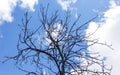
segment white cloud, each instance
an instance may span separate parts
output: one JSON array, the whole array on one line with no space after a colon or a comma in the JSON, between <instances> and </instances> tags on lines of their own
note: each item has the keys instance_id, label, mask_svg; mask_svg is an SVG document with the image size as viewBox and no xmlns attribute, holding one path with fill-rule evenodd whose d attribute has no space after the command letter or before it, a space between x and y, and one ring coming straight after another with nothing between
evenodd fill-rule
<instances>
[{"instance_id":1,"label":"white cloud","mask_svg":"<svg viewBox=\"0 0 120 75\"><path fill-rule=\"evenodd\" d=\"M119 36L120 32L120 6L116 4L114 0L111 0L110 2L110 6L108 10L104 12L104 19L103 17L100 21L102 20L102 22L91 22L87 31L87 33L93 32L97 27L98 25L102 25L101 26L99 29L90 39L97 39L95 38L99 39L99 42L104 42L102 43L107 42L108 44L112 44L112 46L114 49L115 50L110 50L109 48L97 45L95 45L89 48L90 51L94 51L95 53L95 51L100 53L100 55L104 56L102 57L107 57L106 64L108 65L112 65L113 67L112 74L110 75L119 75L120 73L120 66L119 68L120 64L120 45L119 47L120 43L120 34Z\"/></svg>"},{"instance_id":2,"label":"white cloud","mask_svg":"<svg viewBox=\"0 0 120 75\"><path fill-rule=\"evenodd\" d=\"M75 3L79 0L57 0L58 4L62 7L63 10L67 11L68 10L73 12L76 19L77 17L78 19L78 11L77 7L74 7Z\"/></svg>"},{"instance_id":3,"label":"white cloud","mask_svg":"<svg viewBox=\"0 0 120 75\"><path fill-rule=\"evenodd\" d=\"M30 11L35 11L34 6L38 4L38 0L21 0L21 4L19 5L23 8L26 8L32 10Z\"/></svg>"},{"instance_id":4,"label":"white cloud","mask_svg":"<svg viewBox=\"0 0 120 75\"><path fill-rule=\"evenodd\" d=\"M73 4L77 2L77 0L57 0L58 2L61 6L63 10L69 10L67 9L71 8L71 4Z\"/></svg>"},{"instance_id":5,"label":"white cloud","mask_svg":"<svg viewBox=\"0 0 120 75\"><path fill-rule=\"evenodd\" d=\"M61 32L62 32L63 27L62 26L60 23L56 23L53 26L48 26L46 27L47 28L45 34L43 34L38 37L38 43L41 44L41 46L45 46L45 47L48 47L49 46L49 48L52 48L53 46L52 40L51 40L49 35L51 35L52 38L56 41L58 40L58 38ZM49 31L47 32L47 31ZM48 32L50 32L48 33ZM50 34L49 33L50 33Z\"/></svg>"},{"instance_id":6,"label":"white cloud","mask_svg":"<svg viewBox=\"0 0 120 75\"><path fill-rule=\"evenodd\" d=\"M20 1L20 7L30 9L31 11L35 11L34 7L37 3L38 5L38 0L0 0L0 25L4 22L12 22L13 20L12 12L13 12L15 7L16 7L17 4L18 6Z\"/></svg>"},{"instance_id":7,"label":"white cloud","mask_svg":"<svg viewBox=\"0 0 120 75\"><path fill-rule=\"evenodd\" d=\"M59 34L62 32L62 28L61 24L57 23L56 23L52 26L54 27L48 27L48 29L47 29L50 33L52 37L56 42L58 39ZM49 43L51 43L52 42L50 38L49 36L48 38L49 34L47 34L47 38L46 38Z\"/></svg>"},{"instance_id":8,"label":"white cloud","mask_svg":"<svg viewBox=\"0 0 120 75\"><path fill-rule=\"evenodd\" d=\"M1 25L4 21L8 22L12 22L13 20L12 13L14 9L15 5L16 7L17 0L0 0L0 23Z\"/></svg>"}]
</instances>

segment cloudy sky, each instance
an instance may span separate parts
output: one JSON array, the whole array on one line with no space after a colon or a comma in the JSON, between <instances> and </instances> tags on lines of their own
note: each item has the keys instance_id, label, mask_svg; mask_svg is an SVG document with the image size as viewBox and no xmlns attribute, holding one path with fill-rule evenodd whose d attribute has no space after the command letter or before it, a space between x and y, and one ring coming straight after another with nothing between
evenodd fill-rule
<instances>
[{"instance_id":1,"label":"cloudy sky","mask_svg":"<svg viewBox=\"0 0 120 75\"><path fill-rule=\"evenodd\" d=\"M50 9L51 11L58 10L61 12L63 12L69 9L71 10L73 18L74 19L76 18L78 14L82 14L81 15L80 21L83 23L97 15L99 15L97 19L94 21L90 22L88 29L85 33L89 33L93 31L98 27L96 26L100 26L99 30L89 39L96 39L96 38L100 40L100 42L111 44L114 49L115 50L110 50L109 48L105 47L103 47L96 45L88 49L90 50L100 52L101 55L107 58L106 63L110 65L113 65L113 68L112 75L119 75L120 73L120 45L119 47L120 41L120 34L119 36L120 30L120 0L0 0L0 51L1 49L0 56L0 60L3 60L3 57L7 55L15 55L17 51L16 48L17 41L19 30L18 24L20 24L24 13L27 11L25 10L29 10L32 15L33 17L34 15L34 21L38 20L37 15L35 14L37 14L39 10L40 4L45 5L50 4ZM5 64L1 64L0 62L0 74L3 75L23 75L24 73L16 69L16 68L13 63L14 62L9 61L9 62Z\"/></svg>"}]
</instances>

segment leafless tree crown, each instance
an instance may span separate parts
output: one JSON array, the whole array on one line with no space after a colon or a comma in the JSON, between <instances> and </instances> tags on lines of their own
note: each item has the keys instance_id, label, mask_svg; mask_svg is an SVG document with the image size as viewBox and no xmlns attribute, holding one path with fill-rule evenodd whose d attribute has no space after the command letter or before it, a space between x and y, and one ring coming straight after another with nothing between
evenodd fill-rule
<instances>
[{"instance_id":1,"label":"leafless tree crown","mask_svg":"<svg viewBox=\"0 0 120 75\"><path fill-rule=\"evenodd\" d=\"M10 59L14 59L18 68L19 69L23 71L27 72L27 75L110 75L110 70L112 69L107 69L105 63L104 65L104 60L100 59L97 53L91 53L87 50L89 46L93 45L97 43L96 40L88 40L87 38L93 34L88 34L86 37L84 32L87 27L87 24L94 19L94 18L81 25L78 23L80 16L74 21L71 18L70 20L71 16L69 12L68 11L66 15L64 15L64 18L61 18L58 11L54 12L54 14L50 15L48 15L49 11L48 7L46 8L41 8L40 11L40 22L35 28L31 26L30 27L31 18L29 15L29 13L27 11L24 15L24 19L23 17L22 22L20 25L21 31L19 35L19 38L17 46L18 52L18 53L16 56L12 57L10 57ZM22 67L27 65L34 65L34 71L27 69L29 68L26 68ZM87 42L92 42L92 44L91 45L87 45ZM32 67L30 66L29 66L30 68ZM97 66L98 68L98 69L96 68Z\"/></svg>"}]
</instances>

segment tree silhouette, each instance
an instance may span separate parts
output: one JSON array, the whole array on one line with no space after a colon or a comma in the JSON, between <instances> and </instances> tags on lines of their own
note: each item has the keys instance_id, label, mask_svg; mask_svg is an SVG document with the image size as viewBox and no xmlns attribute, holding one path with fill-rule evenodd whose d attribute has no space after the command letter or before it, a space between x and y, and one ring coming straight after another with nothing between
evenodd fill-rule
<instances>
[{"instance_id":1,"label":"tree silhouette","mask_svg":"<svg viewBox=\"0 0 120 75\"><path fill-rule=\"evenodd\" d=\"M12 57L8 57L8 59L14 59L18 68L19 69L25 72L27 72L27 75L110 75L110 73L111 69L108 69L104 63L104 60L100 59L98 53L95 53L88 51L88 48L92 45L97 44L101 44L103 43L99 43L95 40L89 40L88 38L94 34L94 32L90 34L86 34L85 36L85 31L87 28L87 24L96 18L96 17L93 18L80 25L78 22L79 22L80 15L76 20L73 21L71 18L70 12L66 12L66 13L63 18L60 18L59 12L57 11L53 12L55 13L51 15L49 15L48 9L49 11L48 7L46 8L42 7L41 9L40 7L40 23L34 27L29 23L33 22L31 20L32 17L29 16L29 12L27 12L24 14L24 18L22 19L22 23L19 25L21 29L19 36L18 44L17 45L18 53L17 55ZM32 66L30 65L34 65L34 69L31 70L27 69L30 67L31 68ZM24 67L24 66L29 65L29 67L27 68L25 68ZM87 45L88 42L92 43L89 45ZM40 37L35 37L38 36Z\"/></svg>"}]
</instances>

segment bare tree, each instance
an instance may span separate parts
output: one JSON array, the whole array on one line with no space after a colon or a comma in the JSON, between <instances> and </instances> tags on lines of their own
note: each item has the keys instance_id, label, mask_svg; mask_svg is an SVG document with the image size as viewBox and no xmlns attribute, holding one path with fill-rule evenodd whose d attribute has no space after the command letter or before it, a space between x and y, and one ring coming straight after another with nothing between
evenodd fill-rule
<instances>
[{"instance_id":1,"label":"bare tree","mask_svg":"<svg viewBox=\"0 0 120 75\"><path fill-rule=\"evenodd\" d=\"M87 34L87 36L85 36L85 32L88 23L95 19L95 17L84 23L80 25L78 22L79 22L80 15L76 20L73 21L71 18L70 12L67 12L62 19L56 10L53 15L47 15L49 14L48 9L49 11L48 7L46 8L41 8L40 11L40 23L34 27L30 25L31 19L31 17L30 17L28 12L27 11L24 15L24 19L23 17L22 22L20 25L21 31L19 35L19 38L17 46L18 52L18 54L17 55L13 57L9 57L8 59L14 59L18 68L19 69L25 72L27 72L27 75L110 75L110 73L111 69L108 69L104 63L104 60L100 59L98 53L92 53L88 51L88 47L95 44L101 44L103 43L99 43L95 40L90 40L86 39L88 38L94 33L90 34ZM33 69L31 70L32 69L29 70L28 68L32 68L32 65L34 65ZM91 42L90 46L86 44L89 42ZM26 65L30 65L29 67L27 66L27 68L24 68ZM96 67L99 67L99 69L96 69Z\"/></svg>"}]
</instances>

